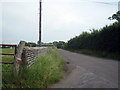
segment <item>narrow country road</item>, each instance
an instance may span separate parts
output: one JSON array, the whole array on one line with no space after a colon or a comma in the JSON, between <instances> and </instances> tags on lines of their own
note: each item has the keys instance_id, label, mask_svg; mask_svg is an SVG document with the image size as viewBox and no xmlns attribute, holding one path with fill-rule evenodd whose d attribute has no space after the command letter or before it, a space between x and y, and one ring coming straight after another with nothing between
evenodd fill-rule
<instances>
[{"instance_id":1,"label":"narrow country road","mask_svg":"<svg viewBox=\"0 0 120 90\"><path fill-rule=\"evenodd\" d=\"M52 86L52 88L118 88L118 61L106 59L95 57L90 56L81 54L74 53L60 49L58 49L58 51L65 61L67 65L66 64L66 68L65 70L67 74L66 73L65 78L58 83Z\"/></svg>"}]
</instances>

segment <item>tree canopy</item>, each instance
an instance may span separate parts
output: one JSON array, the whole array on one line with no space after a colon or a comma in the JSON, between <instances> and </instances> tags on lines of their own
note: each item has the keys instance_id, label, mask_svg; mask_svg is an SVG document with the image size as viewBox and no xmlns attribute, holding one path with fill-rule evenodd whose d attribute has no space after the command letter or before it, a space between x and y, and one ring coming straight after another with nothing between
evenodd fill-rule
<instances>
[{"instance_id":1,"label":"tree canopy","mask_svg":"<svg viewBox=\"0 0 120 90\"><path fill-rule=\"evenodd\" d=\"M115 19L116 20L120 22L120 11L116 12L118 13L111 15L113 16L108 18L108 19L113 20Z\"/></svg>"}]
</instances>

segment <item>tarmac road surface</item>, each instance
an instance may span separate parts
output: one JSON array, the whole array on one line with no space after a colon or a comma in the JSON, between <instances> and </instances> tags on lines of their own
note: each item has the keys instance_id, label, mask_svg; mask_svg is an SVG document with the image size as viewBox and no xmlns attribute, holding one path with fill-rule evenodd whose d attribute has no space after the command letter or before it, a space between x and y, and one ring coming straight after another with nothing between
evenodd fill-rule
<instances>
[{"instance_id":1,"label":"tarmac road surface","mask_svg":"<svg viewBox=\"0 0 120 90\"><path fill-rule=\"evenodd\" d=\"M52 86L52 88L118 88L118 61L114 60L107 59L95 57L81 54L75 53L60 49L58 49L58 51L65 61L66 62L65 71L66 73L64 79L63 79L58 83Z\"/></svg>"}]
</instances>

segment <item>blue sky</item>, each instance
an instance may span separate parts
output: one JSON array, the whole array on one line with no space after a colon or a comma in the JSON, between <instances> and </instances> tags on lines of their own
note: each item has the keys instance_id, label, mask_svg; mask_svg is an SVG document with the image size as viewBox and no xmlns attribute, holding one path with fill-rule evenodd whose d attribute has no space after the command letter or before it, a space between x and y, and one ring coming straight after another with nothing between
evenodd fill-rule
<instances>
[{"instance_id":1,"label":"blue sky","mask_svg":"<svg viewBox=\"0 0 120 90\"><path fill-rule=\"evenodd\" d=\"M114 22L107 19L108 17L117 12L118 8L118 6L117 4L119 0L43 0L42 9L42 42L63 41L67 41L71 38L80 34L84 31L88 31L89 33L89 29L99 29L106 25L108 25ZM0 0L0 16L1 21L0 23L1 29L0 33L2 33L2 42L5 43L19 43L20 40L35 42L39 41L38 40L39 24L39 0Z\"/></svg>"}]
</instances>

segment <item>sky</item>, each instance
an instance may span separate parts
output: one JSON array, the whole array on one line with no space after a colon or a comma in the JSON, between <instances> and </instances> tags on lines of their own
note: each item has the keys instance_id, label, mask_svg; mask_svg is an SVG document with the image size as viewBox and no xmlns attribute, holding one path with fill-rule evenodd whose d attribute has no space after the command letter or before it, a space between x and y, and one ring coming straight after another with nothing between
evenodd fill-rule
<instances>
[{"instance_id":1,"label":"sky","mask_svg":"<svg viewBox=\"0 0 120 90\"><path fill-rule=\"evenodd\" d=\"M90 29L99 29L106 25L109 25L116 21L112 21L108 20L108 18L118 11L118 1L120 0L42 0L42 42L43 42L64 41L66 41L65 42L74 37L79 35L83 32L88 31L86 32L90 32ZM29 42L37 42L39 37L39 0L0 0L0 33L3 35L0 35L2 39L0 39L0 43L8 43L13 44L11 43L17 44L22 40Z\"/></svg>"}]
</instances>

